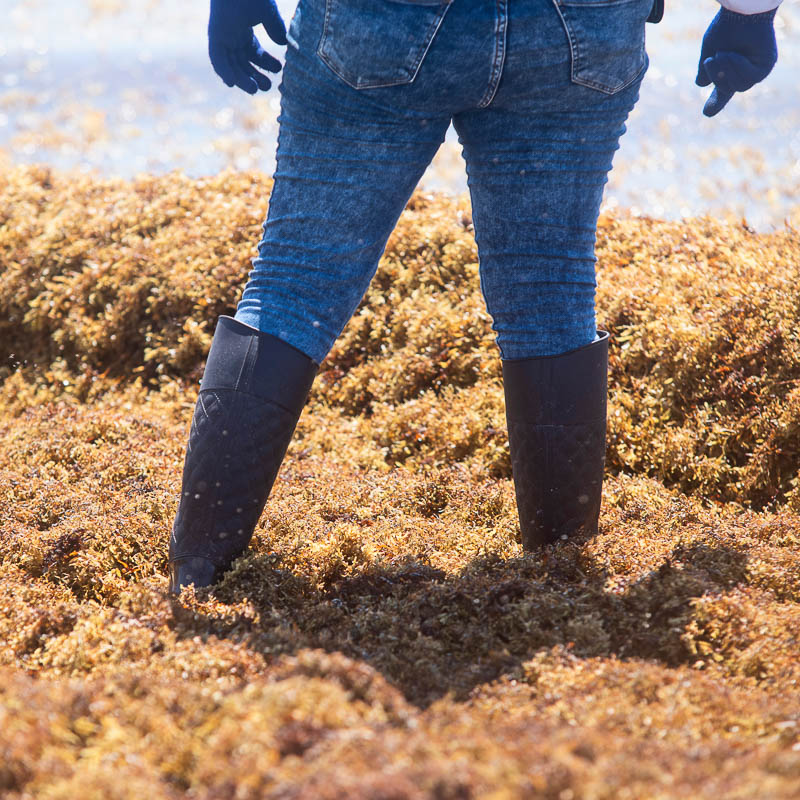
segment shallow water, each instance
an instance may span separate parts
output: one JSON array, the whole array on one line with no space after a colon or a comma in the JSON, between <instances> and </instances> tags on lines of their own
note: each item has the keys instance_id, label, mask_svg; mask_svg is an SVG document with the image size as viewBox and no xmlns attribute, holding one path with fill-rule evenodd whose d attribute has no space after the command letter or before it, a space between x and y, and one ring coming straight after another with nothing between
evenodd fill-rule
<instances>
[{"instance_id":1,"label":"shallow water","mask_svg":"<svg viewBox=\"0 0 800 800\"><path fill-rule=\"evenodd\" d=\"M207 8L171 0L146 0L135 5L114 0L13 0L0 40L0 155L12 163L37 162L125 176L180 168L192 176L213 173L227 167L273 171L279 97L275 88L254 98L226 86L214 75L206 55ZM637 213L672 219L706 213L744 218L758 230L778 229L798 202L800 183L800 108L794 77L800 66L800 1L786 0L775 19L780 58L770 77L746 94L737 95L716 118L706 119L700 111L710 91L694 85L701 38L718 5L712 1L669 0L663 22L646 26L650 66L605 190L604 207L625 206ZM459 147L453 129L422 181L421 186L462 192L467 186ZM288 24L295 0L278 2ZM272 45L270 51L281 57L283 49Z\"/></svg>"}]
</instances>

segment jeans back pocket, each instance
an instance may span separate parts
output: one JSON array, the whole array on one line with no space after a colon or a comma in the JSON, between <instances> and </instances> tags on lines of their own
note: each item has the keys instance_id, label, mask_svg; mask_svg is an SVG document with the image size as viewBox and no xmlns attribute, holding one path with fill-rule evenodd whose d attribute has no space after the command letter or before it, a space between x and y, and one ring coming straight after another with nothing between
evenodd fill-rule
<instances>
[{"instance_id":1,"label":"jeans back pocket","mask_svg":"<svg viewBox=\"0 0 800 800\"><path fill-rule=\"evenodd\" d=\"M326 0L325 18L322 36L316 53L341 79L356 89L375 88L411 83L415 77L452 0Z\"/></svg>"},{"instance_id":2,"label":"jeans back pocket","mask_svg":"<svg viewBox=\"0 0 800 800\"><path fill-rule=\"evenodd\" d=\"M612 94L620 91L635 81L646 68L647 60L645 49L645 24L653 5L653 0L553 0L567 34L571 50L571 82Z\"/></svg>"}]
</instances>

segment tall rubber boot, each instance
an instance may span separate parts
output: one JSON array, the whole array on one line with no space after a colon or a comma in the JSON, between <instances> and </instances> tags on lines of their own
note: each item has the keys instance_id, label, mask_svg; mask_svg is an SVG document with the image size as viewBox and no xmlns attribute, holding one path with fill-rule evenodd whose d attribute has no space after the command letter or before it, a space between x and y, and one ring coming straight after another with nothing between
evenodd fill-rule
<instances>
[{"instance_id":1,"label":"tall rubber boot","mask_svg":"<svg viewBox=\"0 0 800 800\"><path fill-rule=\"evenodd\" d=\"M503 360L502 364L510 451L523 549L530 551L552 542L583 533L593 536L597 531L604 470L607 400L608 332L598 331L599 340L560 355L516 360Z\"/></svg>"},{"instance_id":2,"label":"tall rubber boot","mask_svg":"<svg viewBox=\"0 0 800 800\"><path fill-rule=\"evenodd\" d=\"M193 416L184 463L181 498L169 543L170 591L176 594L191 582L198 588L212 585L248 545L267 500L318 369L318 364L298 349L269 334L224 315L218 319Z\"/></svg>"}]
</instances>

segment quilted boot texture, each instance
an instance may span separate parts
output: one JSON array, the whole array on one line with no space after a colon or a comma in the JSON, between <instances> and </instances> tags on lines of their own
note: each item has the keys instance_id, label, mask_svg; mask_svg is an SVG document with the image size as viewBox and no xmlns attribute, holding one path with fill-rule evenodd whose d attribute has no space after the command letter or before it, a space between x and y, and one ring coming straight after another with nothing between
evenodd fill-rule
<instances>
[{"instance_id":1,"label":"quilted boot texture","mask_svg":"<svg viewBox=\"0 0 800 800\"><path fill-rule=\"evenodd\" d=\"M170 591L177 593L191 582L198 588L212 585L246 548L265 505L319 366L302 352L279 339L229 317L219 317L194 412L184 462L181 497L170 540Z\"/></svg>"},{"instance_id":2,"label":"quilted boot texture","mask_svg":"<svg viewBox=\"0 0 800 800\"><path fill-rule=\"evenodd\" d=\"M597 532L604 469L607 401L608 332L598 332L599 339L583 347L556 356L502 361L509 442L523 549L529 551L549 543L581 533L592 535Z\"/></svg>"}]
</instances>

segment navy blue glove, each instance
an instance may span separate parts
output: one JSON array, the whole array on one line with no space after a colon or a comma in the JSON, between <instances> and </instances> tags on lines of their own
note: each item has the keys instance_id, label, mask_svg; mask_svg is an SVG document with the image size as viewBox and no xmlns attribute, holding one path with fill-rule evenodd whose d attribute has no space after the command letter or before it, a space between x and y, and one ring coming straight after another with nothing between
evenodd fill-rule
<instances>
[{"instance_id":1,"label":"navy blue glove","mask_svg":"<svg viewBox=\"0 0 800 800\"><path fill-rule=\"evenodd\" d=\"M209 55L214 70L229 87L236 86L253 95L260 89L266 92L271 86L271 81L256 66L272 72L279 72L282 64L262 48L253 31L255 25L262 24L270 38L281 46L287 43L285 26L274 0L211 0L210 15L208 27Z\"/></svg>"},{"instance_id":2,"label":"navy blue glove","mask_svg":"<svg viewBox=\"0 0 800 800\"><path fill-rule=\"evenodd\" d=\"M761 13L746 15L735 12L723 7L712 21L703 38L696 85L706 86L713 82L715 86L702 111L708 118L718 113L737 91L746 91L769 74L776 62L778 55L773 23L777 8Z\"/></svg>"}]
</instances>

